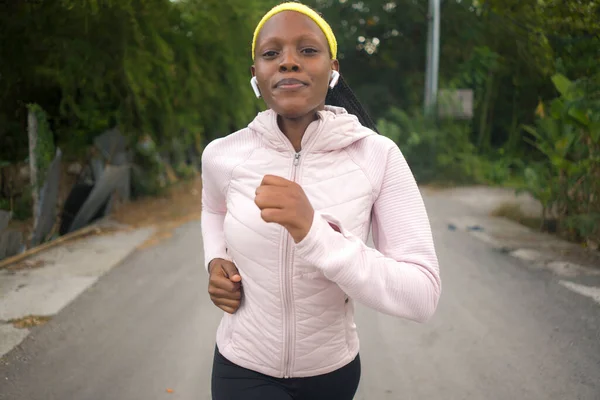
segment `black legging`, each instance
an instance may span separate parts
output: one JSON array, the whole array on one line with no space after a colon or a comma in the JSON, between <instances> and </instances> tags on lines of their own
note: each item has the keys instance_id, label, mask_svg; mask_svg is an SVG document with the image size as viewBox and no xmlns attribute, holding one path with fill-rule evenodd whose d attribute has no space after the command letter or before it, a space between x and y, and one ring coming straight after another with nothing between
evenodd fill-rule
<instances>
[{"instance_id":1,"label":"black legging","mask_svg":"<svg viewBox=\"0 0 600 400\"><path fill-rule=\"evenodd\" d=\"M337 370L327 374L304 378L293 378L289 379L275 378L240 367L226 359L216 347L214 357L212 379L212 400L353 400L360 380L361 370L360 358L358 355L352 362Z\"/></svg>"}]
</instances>

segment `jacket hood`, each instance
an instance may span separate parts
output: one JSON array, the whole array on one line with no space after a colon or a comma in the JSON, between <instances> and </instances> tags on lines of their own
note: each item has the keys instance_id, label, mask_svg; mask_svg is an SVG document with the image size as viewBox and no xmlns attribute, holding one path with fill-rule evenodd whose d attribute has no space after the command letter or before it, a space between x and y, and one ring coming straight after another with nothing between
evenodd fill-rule
<instances>
[{"instance_id":1,"label":"jacket hood","mask_svg":"<svg viewBox=\"0 0 600 400\"><path fill-rule=\"evenodd\" d=\"M302 152L308 151L315 152L325 152L343 149L357 141L376 133L361 124L356 116L350 114L343 108L326 105L324 110L317 112L318 118L309 125L302 139ZM289 140L280 129L277 122L277 114L270 109L258 114L248 127L253 131L257 132L266 145L280 151L288 151L295 152Z\"/></svg>"}]
</instances>

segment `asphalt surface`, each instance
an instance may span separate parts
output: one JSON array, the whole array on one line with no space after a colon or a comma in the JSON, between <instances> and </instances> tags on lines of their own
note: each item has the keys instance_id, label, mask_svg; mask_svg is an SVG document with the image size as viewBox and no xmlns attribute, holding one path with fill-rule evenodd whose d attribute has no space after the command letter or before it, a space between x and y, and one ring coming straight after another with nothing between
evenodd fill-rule
<instances>
[{"instance_id":1,"label":"asphalt surface","mask_svg":"<svg viewBox=\"0 0 600 400\"><path fill-rule=\"evenodd\" d=\"M470 208L445 198L428 197L427 201L442 269L443 292L437 314L424 326L381 315L359 306L357 313L363 371L357 399L444 399L529 400L600 399L600 307L590 299L568 290L549 272L529 268L521 262L494 250L466 233L447 229L446 218L472 214ZM207 280L202 265L200 224L193 222L180 228L172 238L153 248L137 252L114 269L46 325L35 329L22 345L7 355L0 364L0 399L21 400L101 400L210 399L210 375L215 332L220 315L206 294Z\"/></svg>"}]
</instances>

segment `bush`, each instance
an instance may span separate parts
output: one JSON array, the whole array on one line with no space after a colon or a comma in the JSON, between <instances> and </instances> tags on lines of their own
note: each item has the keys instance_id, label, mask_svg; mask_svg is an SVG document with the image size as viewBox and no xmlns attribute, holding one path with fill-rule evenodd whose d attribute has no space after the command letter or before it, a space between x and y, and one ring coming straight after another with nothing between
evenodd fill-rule
<instances>
[{"instance_id":1,"label":"bush","mask_svg":"<svg viewBox=\"0 0 600 400\"><path fill-rule=\"evenodd\" d=\"M414 112L410 114L393 107L387 114L385 118L378 121L378 130L384 135L395 141L403 153L417 180L421 182L439 182L459 184L474 183L485 183L502 184L510 180L515 173L521 167L519 161L507 157L501 150L489 157L478 154L476 147L471 141L471 127L468 121L441 121L437 123L427 119L419 112Z\"/></svg>"},{"instance_id":2,"label":"bush","mask_svg":"<svg viewBox=\"0 0 600 400\"><path fill-rule=\"evenodd\" d=\"M558 220L560 231L570 239L583 241L595 247L600 243L600 87L597 79L582 79L573 83L559 73L553 77L553 81L560 96L546 105L541 104L538 108L538 119L535 126L523 126L532 138L527 139L544 157L542 161L528 167L525 172L526 184L522 190L530 193L541 202L544 208L544 219L551 215Z\"/></svg>"}]
</instances>

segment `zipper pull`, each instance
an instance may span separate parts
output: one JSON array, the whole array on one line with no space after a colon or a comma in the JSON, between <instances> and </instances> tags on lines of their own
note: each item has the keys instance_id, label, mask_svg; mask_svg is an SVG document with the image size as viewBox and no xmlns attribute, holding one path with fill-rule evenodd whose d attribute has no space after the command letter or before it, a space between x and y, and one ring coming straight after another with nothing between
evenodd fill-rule
<instances>
[{"instance_id":1,"label":"zipper pull","mask_svg":"<svg viewBox=\"0 0 600 400\"><path fill-rule=\"evenodd\" d=\"M299 152L295 154L294 159L293 165L296 166L299 164L300 154Z\"/></svg>"}]
</instances>

